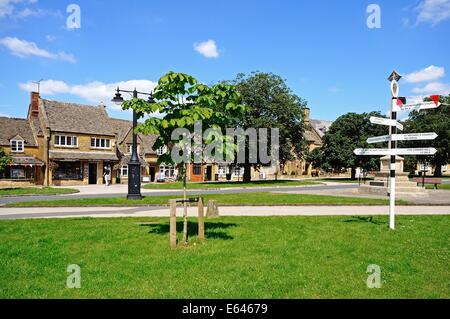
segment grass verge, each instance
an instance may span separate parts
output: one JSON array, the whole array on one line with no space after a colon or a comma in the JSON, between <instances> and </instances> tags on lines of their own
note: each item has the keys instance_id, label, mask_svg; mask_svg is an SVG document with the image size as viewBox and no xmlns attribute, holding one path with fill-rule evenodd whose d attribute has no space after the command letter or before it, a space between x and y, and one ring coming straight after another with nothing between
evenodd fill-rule
<instances>
[{"instance_id":1,"label":"grass verge","mask_svg":"<svg viewBox=\"0 0 450 319\"><path fill-rule=\"evenodd\" d=\"M239 182L213 182L191 183L187 184L189 189L216 189L220 188L253 187L266 187L289 186L303 186L319 184L318 182L314 181L304 180L306 181L286 180L276 180L271 181L254 181L249 183ZM147 184L142 187L148 189L182 189L183 187L181 182L174 182L172 183L157 183Z\"/></svg>"},{"instance_id":2,"label":"grass verge","mask_svg":"<svg viewBox=\"0 0 450 319\"><path fill-rule=\"evenodd\" d=\"M8 188L0 189L0 196L28 195L48 195L69 194L77 193L80 191L76 189L66 188L41 187L26 187L22 188Z\"/></svg>"},{"instance_id":3,"label":"grass verge","mask_svg":"<svg viewBox=\"0 0 450 319\"><path fill-rule=\"evenodd\" d=\"M240 194L218 194L192 195L188 197L194 197L203 196L206 202L211 199L217 200L220 205L295 205L389 205L389 199L358 198L356 197L345 197L320 195L298 194L262 193L242 193ZM169 199L180 198L180 194L175 196L146 196L142 201L134 200L128 200L124 197L98 198L89 198L41 201L36 201L8 203L6 207L69 207L98 206L106 206L110 205L117 206L167 205ZM404 205L408 203L398 199L398 205Z\"/></svg>"}]
</instances>

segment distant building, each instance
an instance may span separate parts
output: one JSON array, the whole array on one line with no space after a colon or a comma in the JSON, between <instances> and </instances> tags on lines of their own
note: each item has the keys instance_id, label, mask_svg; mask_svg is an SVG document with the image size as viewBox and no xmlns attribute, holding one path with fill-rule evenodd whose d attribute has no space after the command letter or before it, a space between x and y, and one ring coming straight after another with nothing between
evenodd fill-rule
<instances>
[{"instance_id":1,"label":"distant building","mask_svg":"<svg viewBox=\"0 0 450 319\"><path fill-rule=\"evenodd\" d=\"M317 120L311 119L311 124L312 126L320 136L322 138L332 125L333 121L321 120Z\"/></svg>"}]
</instances>

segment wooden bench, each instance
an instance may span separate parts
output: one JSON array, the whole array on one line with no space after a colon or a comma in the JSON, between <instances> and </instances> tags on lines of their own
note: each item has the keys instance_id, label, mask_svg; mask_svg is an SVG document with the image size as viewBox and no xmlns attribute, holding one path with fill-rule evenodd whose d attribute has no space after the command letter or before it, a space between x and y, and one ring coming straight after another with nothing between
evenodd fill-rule
<instances>
[{"instance_id":1,"label":"wooden bench","mask_svg":"<svg viewBox=\"0 0 450 319\"><path fill-rule=\"evenodd\" d=\"M438 189L438 185L442 184L442 179L436 178L430 178L424 177L426 178L415 178L412 180L418 184L416 185L423 184L434 185L435 189Z\"/></svg>"}]
</instances>

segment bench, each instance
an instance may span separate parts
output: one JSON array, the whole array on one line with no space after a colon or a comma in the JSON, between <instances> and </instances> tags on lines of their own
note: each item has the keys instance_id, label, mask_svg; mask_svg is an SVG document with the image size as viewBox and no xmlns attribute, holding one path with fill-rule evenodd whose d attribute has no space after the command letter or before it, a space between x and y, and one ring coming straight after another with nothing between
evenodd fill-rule
<instances>
[{"instance_id":1,"label":"bench","mask_svg":"<svg viewBox=\"0 0 450 319\"><path fill-rule=\"evenodd\" d=\"M424 184L434 185L435 189L438 189L438 185L442 184L442 179L436 178L414 178L413 181L417 183L417 185L421 184L426 185Z\"/></svg>"}]
</instances>

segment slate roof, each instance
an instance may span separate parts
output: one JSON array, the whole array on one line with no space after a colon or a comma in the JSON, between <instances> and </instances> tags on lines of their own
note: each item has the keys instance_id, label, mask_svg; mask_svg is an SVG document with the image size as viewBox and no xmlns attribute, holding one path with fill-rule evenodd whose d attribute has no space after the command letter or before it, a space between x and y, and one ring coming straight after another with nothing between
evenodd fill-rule
<instances>
[{"instance_id":1,"label":"slate roof","mask_svg":"<svg viewBox=\"0 0 450 319\"><path fill-rule=\"evenodd\" d=\"M41 104L45 112L45 116L47 124L52 131L63 132L82 133L86 134L101 135L114 136L115 134L108 116L103 106L98 106L98 107L72 103L67 103L42 99L40 99Z\"/></svg>"},{"instance_id":2,"label":"slate roof","mask_svg":"<svg viewBox=\"0 0 450 319\"><path fill-rule=\"evenodd\" d=\"M131 158L131 155L128 154L124 156L120 159L119 165L123 166L128 165L129 162ZM142 167L146 167L147 165L147 161L146 163L145 159L140 156L139 157L139 161Z\"/></svg>"},{"instance_id":3,"label":"slate roof","mask_svg":"<svg viewBox=\"0 0 450 319\"><path fill-rule=\"evenodd\" d=\"M51 150L49 155L50 159L55 160L101 160L114 161L118 161L118 157L115 153L107 152L74 152L66 151L68 152L60 151L55 151Z\"/></svg>"},{"instance_id":4,"label":"slate roof","mask_svg":"<svg viewBox=\"0 0 450 319\"><path fill-rule=\"evenodd\" d=\"M30 123L31 127L34 131L37 136L43 136L43 129L42 129L40 121L38 117L36 116L32 116L30 119Z\"/></svg>"},{"instance_id":5,"label":"slate roof","mask_svg":"<svg viewBox=\"0 0 450 319\"><path fill-rule=\"evenodd\" d=\"M10 146L10 140L15 137L19 136L23 138L25 142L25 147L30 146L38 146L32 132L29 122L25 119L12 118L4 117L0 117L0 146Z\"/></svg>"},{"instance_id":6,"label":"slate roof","mask_svg":"<svg viewBox=\"0 0 450 319\"><path fill-rule=\"evenodd\" d=\"M111 124L117 134L117 140L118 144L128 143L132 144L132 131L131 133L132 125L132 121L110 118ZM157 154L152 148L157 138L157 135L146 135L138 133L138 137L142 140L143 144L141 147L145 154ZM126 151L126 148L122 150L122 151Z\"/></svg>"},{"instance_id":7,"label":"slate roof","mask_svg":"<svg viewBox=\"0 0 450 319\"><path fill-rule=\"evenodd\" d=\"M44 162L34 157L30 156L12 156L12 162L8 165L12 166L19 165L29 165L44 166L45 164Z\"/></svg>"},{"instance_id":8,"label":"slate roof","mask_svg":"<svg viewBox=\"0 0 450 319\"><path fill-rule=\"evenodd\" d=\"M307 126L303 135L307 142L311 142L317 145L322 145L322 138L314 128L312 125L308 125L310 126Z\"/></svg>"}]
</instances>

